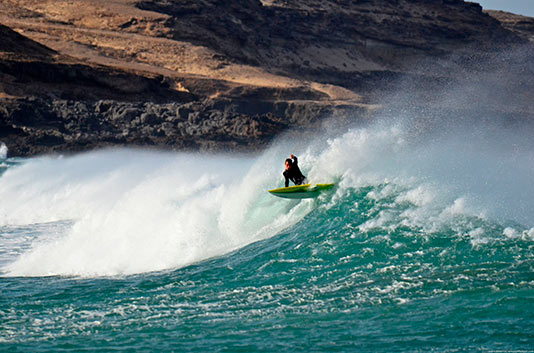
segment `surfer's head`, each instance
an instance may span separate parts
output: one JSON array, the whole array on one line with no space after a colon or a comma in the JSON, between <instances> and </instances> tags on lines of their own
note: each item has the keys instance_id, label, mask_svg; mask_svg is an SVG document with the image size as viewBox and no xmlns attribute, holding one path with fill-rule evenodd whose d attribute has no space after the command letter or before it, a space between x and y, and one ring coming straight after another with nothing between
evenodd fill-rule
<instances>
[{"instance_id":1,"label":"surfer's head","mask_svg":"<svg viewBox=\"0 0 534 353\"><path fill-rule=\"evenodd\" d=\"M289 158L285 160L285 168L286 170L290 169L293 163L293 161Z\"/></svg>"}]
</instances>

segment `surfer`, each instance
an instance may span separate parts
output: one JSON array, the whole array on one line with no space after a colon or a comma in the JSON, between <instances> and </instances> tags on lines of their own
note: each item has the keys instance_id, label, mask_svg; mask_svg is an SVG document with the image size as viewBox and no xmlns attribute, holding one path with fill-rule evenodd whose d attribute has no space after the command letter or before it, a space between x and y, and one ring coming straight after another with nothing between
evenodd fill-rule
<instances>
[{"instance_id":1,"label":"surfer","mask_svg":"<svg viewBox=\"0 0 534 353\"><path fill-rule=\"evenodd\" d=\"M285 170L283 174L285 178L285 187L289 187L289 180L291 180L295 185L299 185L303 184L306 178L301 172L298 166L298 162L297 157L291 154L289 158L285 160Z\"/></svg>"}]
</instances>

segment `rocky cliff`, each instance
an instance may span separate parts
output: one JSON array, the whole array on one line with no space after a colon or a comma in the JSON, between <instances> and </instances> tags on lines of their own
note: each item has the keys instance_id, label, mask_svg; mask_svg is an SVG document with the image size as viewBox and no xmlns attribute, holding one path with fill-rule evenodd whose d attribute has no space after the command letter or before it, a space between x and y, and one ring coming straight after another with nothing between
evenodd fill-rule
<instances>
[{"instance_id":1,"label":"rocky cliff","mask_svg":"<svg viewBox=\"0 0 534 353\"><path fill-rule=\"evenodd\" d=\"M443 85L461 81L466 72L492 70L491 65L482 69L479 64L520 46L530 48L531 27L511 24L497 15L484 13L478 4L455 0L262 0L227 1L219 0L145 1L123 0L5 0L0 5L0 83L0 139L9 147L10 155L28 156L41 153L77 151L113 145L134 145L173 149L240 150L263 147L280 132L296 127L313 128L326 118L366 121L382 103L379 98L398 89L397 82L409 82L412 91L427 95ZM509 66L512 72L524 72L520 59Z\"/></svg>"}]
</instances>

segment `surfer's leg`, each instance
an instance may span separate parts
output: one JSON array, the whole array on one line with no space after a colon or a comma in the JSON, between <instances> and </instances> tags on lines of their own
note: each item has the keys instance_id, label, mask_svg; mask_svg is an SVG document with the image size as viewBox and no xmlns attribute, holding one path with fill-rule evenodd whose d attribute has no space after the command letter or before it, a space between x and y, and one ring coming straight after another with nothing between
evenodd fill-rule
<instances>
[{"instance_id":1,"label":"surfer's leg","mask_svg":"<svg viewBox=\"0 0 534 353\"><path fill-rule=\"evenodd\" d=\"M295 185L301 185L306 183L307 180L304 176L303 178L296 178L295 181Z\"/></svg>"}]
</instances>

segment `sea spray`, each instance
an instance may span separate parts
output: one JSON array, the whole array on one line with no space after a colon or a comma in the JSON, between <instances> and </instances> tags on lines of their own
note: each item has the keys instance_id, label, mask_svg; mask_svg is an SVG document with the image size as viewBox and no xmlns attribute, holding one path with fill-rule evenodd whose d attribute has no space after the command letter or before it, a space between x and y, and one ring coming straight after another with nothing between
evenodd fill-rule
<instances>
[{"instance_id":1,"label":"sea spray","mask_svg":"<svg viewBox=\"0 0 534 353\"><path fill-rule=\"evenodd\" d=\"M0 160L5 160L7 158L8 150L7 146L2 142L0 140Z\"/></svg>"},{"instance_id":2,"label":"sea spray","mask_svg":"<svg viewBox=\"0 0 534 353\"><path fill-rule=\"evenodd\" d=\"M474 127L465 122L444 121L441 125L433 121L432 125L437 131L422 130L413 116L389 118L384 118L369 126L350 128L340 135L324 138L323 145L313 142L308 149L313 167L310 173L311 178L327 175L331 178L342 176L341 184L350 187L359 187L388 183L417 188L433 189L435 204L449 204L459 199L476 214L485 214L500 221L516 221L528 226L534 226L534 189L528 186L534 173L534 146L528 130L522 130L514 126L507 126L498 121L488 121L482 125Z\"/></svg>"}]
</instances>

